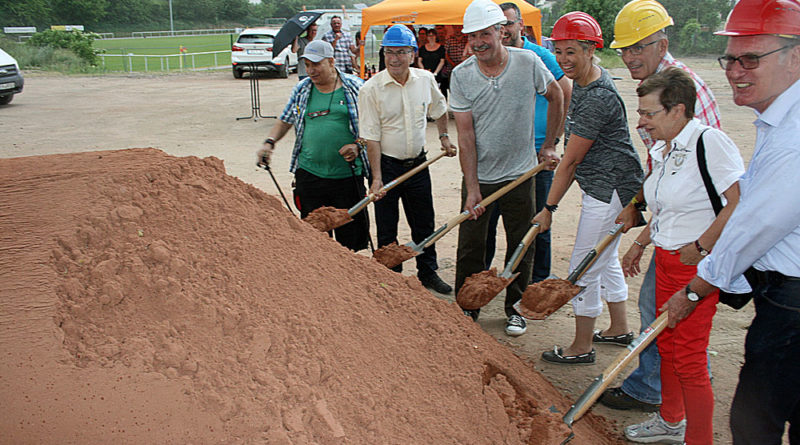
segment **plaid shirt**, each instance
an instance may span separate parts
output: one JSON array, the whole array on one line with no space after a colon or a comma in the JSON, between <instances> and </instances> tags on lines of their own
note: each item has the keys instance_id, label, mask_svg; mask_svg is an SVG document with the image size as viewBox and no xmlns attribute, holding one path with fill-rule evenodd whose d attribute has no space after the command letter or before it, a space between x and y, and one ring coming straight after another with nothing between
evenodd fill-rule
<instances>
[{"instance_id":1,"label":"plaid shirt","mask_svg":"<svg viewBox=\"0 0 800 445\"><path fill-rule=\"evenodd\" d=\"M445 42L445 48L447 57L449 57L456 66L466 59L462 56L467 43L467 38L459 30L458 34L448 37ZM451 66L449 62L446 62L444 69L443 68L444 74L449 75L449 74L455 66Z\"/></svg>"},{"instance_id":2,"label":"plaid shirt","mask_svg":"<svg viewBox=\"0 0 800 445\"><path fill-rule=\"evenodd\" d=\"M342 37L334 45L335 33L331 30L322 37L322 40L330 42L334 49L334 60L336 68L346 73L352 73L353 71L350 46L355 46L355 43L351 34L341 30Z\"/></svg>"},{"instance_id":3,"label":"plaid shirt","mask_svg":"<svg viewBox=\"0 0 800 445\"><path fill-rule=\"evenodd\" d=\"M296 137L295 143L290 162L290 170L293 174L297 167L299 154L301 150L305 126L305 116L310 95L313 85L310 78L305 78L296 85L291 94L288 102L279 119L283 122L294 126ZM358 138L359 132L358 111L357 107L359 90L363 84L363 80L356 76L345 74L337 69L337 73L342 83L349 116L349 129L354 138ZM366 150L359 153L365 169L369 173L369 163Z\"/></svg>"},{"instance_id":4,"label":"plaid shirt","mask_svg":"<svg viewBox=\"0 0 800 445\"><path fill-rule=\"evenodd\" d=\"M656 72L660 72L665 69L673 66L681 69L687 72L691 77L695 84L697 96L695 107L695 117L704 124L721 130L720 116L716 101L713 94L704 81L683 63L673 58L669 52L667 52L657 68ZM648 170L650 167L649 151L655 143L648 132L641 128L636 129L648 150Z\"/></svg>"}]
</instances>

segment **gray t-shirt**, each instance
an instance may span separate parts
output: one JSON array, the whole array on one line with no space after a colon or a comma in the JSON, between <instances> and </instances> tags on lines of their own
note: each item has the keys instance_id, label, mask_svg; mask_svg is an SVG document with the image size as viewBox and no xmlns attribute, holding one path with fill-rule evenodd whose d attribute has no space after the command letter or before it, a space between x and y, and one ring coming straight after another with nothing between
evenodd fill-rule
<instances>
[{"instance_id":1,"label":"gray t-shirt","mask_svg":"<svg viewBox=\"0 0 800 445\"><path fill-rule=\"evenodd\" d=\"M592 197L606 203L610 202L615 189L623 205L627 204L640 189L643 179L643 173L639 157L632 144L630 136L624 104L608 72L601 68L600 78L583 87L573 82L573 90L565 125L565 142L573 134L594 141L592 145L581 162L577 167L575 177L582 190Z\"/></svg>"},{"instance_id":2,"label":"gray t-shirt","mask_svg":"<svg viewBox=\"0 0 800 445\"><path fill-rule=\"evenodd\" d=\"M298 59L297 72L298 76L308 76L306 70L304 59L299 58L304 54L305 47L311 42L305 37L299 37L297 40L297 55Z\"/></svg>"},{"instance_id":3,"label":"gray t-shirt","mask_svg":"<svg viewBox=\"0 0 800 445\"><path fill-rule=\"evenodd\" d=\"M537 165L537 160L534 145L535 140L534 127L535 101L536 93L544 95L554 78L540 58L532 51L508 47L509 59L502 73L495 78L489 78L480 71L476 59L473 55L455 68L452 73L450 87L450 105L455 112L472 112L476 141L478 182L484 184L494 184L515 179Z\"/></svg>"}]
</instances>

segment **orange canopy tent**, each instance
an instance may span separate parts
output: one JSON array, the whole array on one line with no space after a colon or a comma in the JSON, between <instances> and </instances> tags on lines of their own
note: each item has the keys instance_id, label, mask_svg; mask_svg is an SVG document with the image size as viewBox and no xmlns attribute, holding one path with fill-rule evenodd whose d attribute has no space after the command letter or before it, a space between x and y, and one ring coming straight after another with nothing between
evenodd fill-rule
<instances>
[{"instance_id":1,"label":"orange canopy tent","mask_svg":"<svg viewBox=\"0 0 800 445\"><path fill-rule=\"evenodd\" d=\"M446 25L462 24L464 12L472 0L385 0L375 5L362 10L361 29L361 35L366 36L370 26L391 25L395 24ZM512 1L521 9L523 21L526 26L532 26L537 39L541 39L541 11L523 0L492 0L499 4L508 1ZM362 45L361 50L361 74L364 75L364 49Z\"/></svg>"}]
</instances>

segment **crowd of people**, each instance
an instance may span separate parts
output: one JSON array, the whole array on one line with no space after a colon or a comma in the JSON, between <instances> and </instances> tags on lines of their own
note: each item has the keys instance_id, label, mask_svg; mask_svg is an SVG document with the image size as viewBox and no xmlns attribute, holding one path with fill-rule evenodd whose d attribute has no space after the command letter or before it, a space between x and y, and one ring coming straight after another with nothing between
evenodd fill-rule
<instances>
[{"instance_id":1,"label":"crowd of people","mask_svg":"<svg viewBox=\"0 0 800 445\"><path fill-rule=\"evenodd\" d=\"M565 365L596 363L595 343L629 346L635 337L626 320L627 277L645 273L638 300L642 331L666 311L670 324L640 356L638 368L618 387L607 389L599 401L613 409L653 412L647 421L624 428L628 440L641 443L712 444L714 399L706 348L718 302L751 298L757 311L745 341L745 357L731 409L731 428L734 444L780 444L788 423L789 443L800 444L800 196L796 192L800 176L800 2L796 0L739 0L719 34L728 38L725 54L718 59L732 88L734 104L755 110L756 149L747 169L736 145L724 132L716 100L706 82L670 54L666 28L675 24L665 8L655 0L632 0L617 13L611 47L616 49L638 87L637 132L648 151L644 164L634 149L625 105L609 73L599 65L595 53L607 43L596 20L585 12L571 11L556 21L551 36L553 53L525 37L521 13L516 4L475 0L464 10L463 25L426 27L392 26L383 34L380 71L366 82L352 74L356 42L334 25L324 39L299 41L304 71L278 121L257 154L259 164L268 164L276 144L293 126L296 136L289 169L295 174L295 201L304 216L320 206L351 207L369 191L377 197L374 209L379 248L397 241L400 201L415 244L434 232L435 206L428 169L386 193L382 186L427 160L425 129L429 120L438 127L440 148L448 156L458 156L462 173L461 206L470 218L459 226L454 287L439 278L436 246L429 246L416 258L417 276L426 287L443 294L459 291L468 276L489 268L500 215L506 235L506 261L534 222L544 231L519 264L519 277L508 287L505 295L506 333L512 337L526 333L527 321L513 308L527 285L549 276L549 233L556 210L574 181L581 190L581 211L570 264L570 271L617 224L625 231L644 225L620 262L618 237L576 283L584 288L572 301L576 330L571 344L542 352L543 361ZM355 251L367 248L370 227L365 212L331 234L343 245ZM486 207L477 204L543 161L550 171L523 182ZM606 329L594 329L606 301L611 323ZM651 259L643 259L648 244L656 246ZM457 136L448 135L449 119L454 119ZM464 310L464 314L477 321L479 310ZM563 136L563 156L555 148Z\"/></svg>"}]
</instances>

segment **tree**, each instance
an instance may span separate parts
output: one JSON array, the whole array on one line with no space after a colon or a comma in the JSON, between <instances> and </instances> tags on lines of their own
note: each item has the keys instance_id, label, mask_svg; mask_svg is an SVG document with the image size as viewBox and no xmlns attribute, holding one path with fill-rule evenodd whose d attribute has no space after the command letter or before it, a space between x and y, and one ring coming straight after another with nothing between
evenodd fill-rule
<instances>
[{"instance_id":1,"label":"tree","mask_svg":"<svg viewBox=\"0 0 800 445\"><path fill-rule=\"evenodd\" d=\"M107 0L53 0L54 21L61 22L56 24L85 25L96 25L106 14Z\"/></svg>"},{"instance_id":2,"label":"tree","mask_svg":"<svg viewBox=\"0 0 800 445\"><path fill-rule=\"evenodd\" d=\"M49 23L53 12L49 0L29 0L25 1L15 1L5 2L5 6L0 9L0 25L5 26L34 26L41 27Z\"/></svg>"},{"instance_id":3,"label":"tree","mask_svg":"<svg viewBox=\"0 0 800 445\"><path fill-rule=\"evenodd\" d=\"M605 47L607 47L613 39L614 22L617 14L627 2L627 0L567 0L562 10L562 15L568 12L575 11L582 11L592 16L599 24L601 28Z\"/></svg>"}]
</instances>

